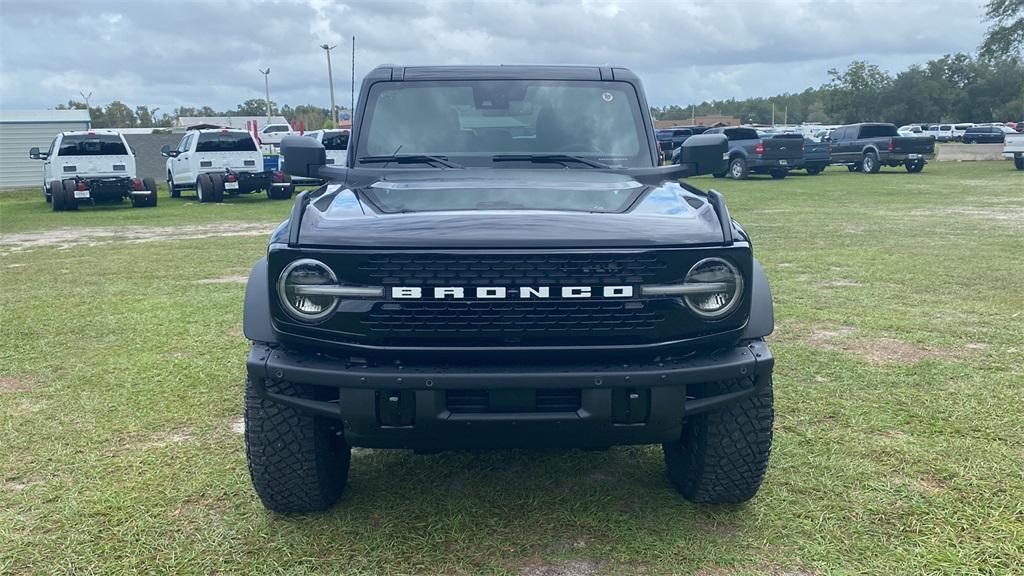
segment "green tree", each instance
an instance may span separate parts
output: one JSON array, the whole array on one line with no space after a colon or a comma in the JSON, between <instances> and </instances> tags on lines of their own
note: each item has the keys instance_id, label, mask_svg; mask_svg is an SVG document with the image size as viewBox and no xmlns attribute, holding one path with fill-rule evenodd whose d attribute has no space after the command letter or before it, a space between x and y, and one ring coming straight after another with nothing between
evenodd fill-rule
<instances>
[{"instance_id":1,"label":"green tree","mask_svg":"<svg viewBox=\"0 0 1024 576\"><path fill-rule=\"evenodd\" d=\"M884 96L892 83L892 78L876 65L863 61L852 61L843 73L833 69L827 70L832 79L827 86L827 107L831 117L845 123L875 120L879 119Z\"/></svg>"},{"instance_id":2,"label":"green tree","mask_svg":"<svg viewBox=\"0 0 1024 576\"><path fill-rule=\"evenodd\" d=\"M242 116L267 116L267 109L266 100L261 98L252 98L238 105L235 114ZM278 109L277 104L272 101L270 103L271 111L271 115L278 115Z\"/></svg>"},{"instance_id":3,"label":"green tree","mask_svg":"<svg viewBox=\"0 0 1024 576\"><path fill-rule=\"evenodd\" d=\"M986 6L985 20L991 24L980 47L980 55L986 58L1002 58L1010 56L1024 54L1024 0L989 0Z\"/></svg>"}]
</instances>

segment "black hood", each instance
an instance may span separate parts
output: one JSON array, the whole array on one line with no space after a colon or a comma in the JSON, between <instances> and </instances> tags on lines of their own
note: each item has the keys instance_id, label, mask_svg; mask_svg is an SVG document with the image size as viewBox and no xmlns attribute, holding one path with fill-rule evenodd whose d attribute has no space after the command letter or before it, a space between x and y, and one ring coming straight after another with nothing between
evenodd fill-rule
<instances>
[{"instance_id":1,"label":"black hood","mask_svg":"<svg viewBox=\"0 0 1024 576\"><path fill-rule=\"evenodd\" d=\"M714 211L703 195L672 182L656 186L642 185L625 175L590 169L466 170L396 172L364 186L327 185L325 191L310 202L302 217L298 240L300 246L390 248L594 248L712 245L723 243L722 229ZM287 223L275 235L275 242L287 238Z\"/></svg>"}]
</instances>

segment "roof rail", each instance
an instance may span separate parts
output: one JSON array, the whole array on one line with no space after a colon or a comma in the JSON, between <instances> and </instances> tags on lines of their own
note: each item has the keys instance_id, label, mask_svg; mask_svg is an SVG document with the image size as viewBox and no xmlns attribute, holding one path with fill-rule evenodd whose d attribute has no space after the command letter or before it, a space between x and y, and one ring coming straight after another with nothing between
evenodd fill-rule
<instances>
[{"instance_id":1,"label":"roof rail","mask_svg":"<svg viewBox=\"0 0 1024 576\"><path fill-rule=\"evenodd\" d=\"M723 244L727 246L732 245L734 241L731 217L726 206L724 198L720 193L713 189L707 190L707 197L709 202L715 210L719 221L723 236Z\"/></svg>"}]
</instances>

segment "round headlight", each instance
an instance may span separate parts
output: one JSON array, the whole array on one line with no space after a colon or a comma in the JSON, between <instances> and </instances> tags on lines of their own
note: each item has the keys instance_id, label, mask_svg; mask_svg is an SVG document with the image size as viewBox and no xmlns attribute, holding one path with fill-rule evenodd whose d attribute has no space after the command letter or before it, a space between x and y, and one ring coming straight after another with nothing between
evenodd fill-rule
<instances>
[{"instance_id":1,"label":"round headlight","mask_svg":"<svg viewBox=\"0 0 1024 576\"><path fill-rule=\"evenodd\" d=\"M321 262L313 259L299 259L287 265L281 273L277 285L279 297L286 311L297 319L309 322L321 320L332 313L337 303L336 296L321 294L312 294L303 290L303 286L337 285L336 277L330 268Z\"/></svg>"},{"instance_id":2,"label":"round headlight","mask_svg":"<svg viewBox=\"0 0 1024 576\"><path fill-rule=\"evenodd\" d=\"M740 302L743 290L743 276L734 265L725 259L713 257L701 260L692 267L685 278L685 285L708 285L709 291L689 294L684 297L686 303L695 314L706 319L715 319L723 317L730 313Z\"/></svg>"}]
</instances>

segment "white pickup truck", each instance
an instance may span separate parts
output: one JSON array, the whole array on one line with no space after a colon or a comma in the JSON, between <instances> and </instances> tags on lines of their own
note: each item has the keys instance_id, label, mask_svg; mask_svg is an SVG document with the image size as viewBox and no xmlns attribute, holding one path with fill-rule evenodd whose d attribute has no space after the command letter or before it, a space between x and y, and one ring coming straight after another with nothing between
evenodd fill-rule
<instances>
[{"instance_id":1,"label":"white pickup truck","mask_svg":"<svg viewBox=\"0 0 1024 576\"><path fill-rule=\"evenodd\" d=\"M262 144L276 145L280 145L281 141L285 136L295 134L290 125L286 124L268 124L259 131L259 139Z\"/></svg>"},{"instance_id":2,"label":"white pickup truck","mask_svg":"<svg viewBox=\"0 0 1024 576\"><path fill-rule=\"evenodd\" d=\"M345 165L350 134L350 130L338 129L322 129L305 133L305 135L314 139L319 142L324 146L326 154L326 164L342 166Z\"/></svg>"},{"instance_id":3,"label":"white pickup truck","mask_svg":"<svg viewBox=\"0 0 1024 576\"><path fill-rule=\"evenodd\" d=\"M134 152L119 132L111 130L85 130L58 133L45 153L35 146L29 150L30 158L43 161L43 190L46 201L51 203L53 211L64 211L77 210L82 203L122 202L126 197L131 200L133 207L157 206L157 191L154 178L137 178Z\"/></svg>"},{"instance_id":4,"label":"white pickup truck","mask_svg":"<svg viewBox=\"0 0 1024 576\"><path fill-rule=\"evenodd\" d=\"M1017 170L1024 170L1024 133L1007 133L1005 136L1003 154L1006 157L1012 157Z\"/></svg>"},{"instance_id":5,"label":"white pickup truck","mask_svg":"<svg viewBox=\"0 0 1024 576\"><path fill-rule=\"evenodd\" d=\"M205 129L188 131L174 150L165 145L160 153L167 158L166 167L168 186L171 197L178 198L184 189L194 189L200 202L222 202L225 195L247 194L264 190L270 199L289 199L294 192L294 185L289 176L278 170L265 170L263 156L252 134L244 130L230 129Z\"/></svg>"}]
</instances>

